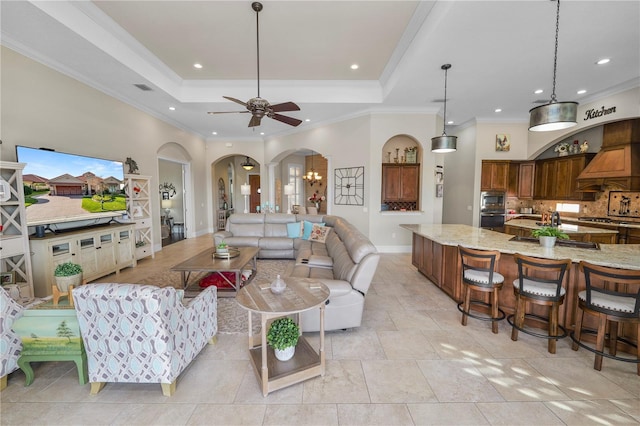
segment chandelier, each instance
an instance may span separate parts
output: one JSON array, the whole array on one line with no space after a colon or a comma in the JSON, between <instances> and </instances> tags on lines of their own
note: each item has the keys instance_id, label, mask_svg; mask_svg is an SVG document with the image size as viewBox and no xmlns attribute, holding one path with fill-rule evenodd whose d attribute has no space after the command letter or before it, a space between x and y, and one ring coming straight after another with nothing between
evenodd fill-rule
<instances>
[{"instance_id":1,"label":"chandelier","mask_svg":"<svg viewBox=\"0 0 640 426\"><path fill-rule=\"evenodd\" d=\"M247 155L245 162L241 164L241 167L245 170L249 171L253 169L255 166L250 160L248 156Z\"/></svg>"},{"instance_id":2,"label":"chandelier","mask_svg":"<svg viewBox=\"0 0 640 426\"><path fill-rule=\"evenodd\" d=\"M313 161L314 155L312 150L311 161L311 168L303 177L303 179L308 181L310 186L312 186L316 183L318 183L322 180L322 176L319 175L315 170L313 166Z\"/></svg>"}]
</instances>

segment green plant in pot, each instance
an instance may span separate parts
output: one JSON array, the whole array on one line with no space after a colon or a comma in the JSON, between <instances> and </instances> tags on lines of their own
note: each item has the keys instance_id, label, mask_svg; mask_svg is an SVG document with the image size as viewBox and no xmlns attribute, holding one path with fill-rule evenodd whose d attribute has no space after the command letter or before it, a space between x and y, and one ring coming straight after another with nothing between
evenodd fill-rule
<instances>
[{"instance_id":1,"label":"green plant in pot","mask_svg":"<svg viewBox=\"0 0 640 426\"><path fill-rule=\"evenodd\" d=\"M228 253L228 245L225 241L222 242L216 246L216 252L219 253Z\"/></svg>"},{"instance_id":2,"label":"green plant in pot","mask_svg":"<svg viewBox=\"0 0 640 426\"><path fill-rule=\"evenodd\" d=\"M546 247L553 247L557 239L569 239L568 235L557 227L546 226L534 230L531 232L532 236L539 239L541 246Z\"/></svg>"},{"instance_id":3,"label":"green plant in pot","mask_svg":"<svg viewBox=\"0 0 640 426\"><path fill-rule=\"evenodd\" d=\"M67 293L69 286L77 287L82 284L82 267L78 264L70 262L66 262L56 266L54 272L54 276L58 290L62 293Z\"/></svg>"},{"instance_id":4,"label":"green plant in pot","mask_svg":"<svg viewBox=\"0 0 640 426\"><path fill-rule=\"evenodd\" d=\"M267 342L274 350L276 358L282 361L286 361L292 358L295 352L295 347L298 343L300 332L299 326L289 317L283 317L277 319L272 322L267 334Z\"/></svg>"}]
</instances>

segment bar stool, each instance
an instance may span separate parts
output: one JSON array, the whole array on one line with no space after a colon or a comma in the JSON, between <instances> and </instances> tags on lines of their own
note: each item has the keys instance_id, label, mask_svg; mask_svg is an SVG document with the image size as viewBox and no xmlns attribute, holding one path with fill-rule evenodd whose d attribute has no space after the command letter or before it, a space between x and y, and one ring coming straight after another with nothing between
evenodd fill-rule
<instances>
[{"instance_id":1,"label":"bar stool","mask_svg":"<svg viewBox=\"0 0 640 426\"><path fill-rule=\"evenodd\" d=\"M507 316L507 320L512 326L511 340L517 341L519 331L538 337L548 339L548 353L556 354L556 341L567 336L567 330L558 324L559 306L563 303L566 291L563 285L565 273L572 263L570 259L555 260L530 257L515 253L514 259L518 267L518 278L513 281L513 289L516 300L515 314ZM541 334L524 328L525 318L535 318L544 322L548 322L548 334ZM549 306L549 315L548 319L542 316L531 313L526 313L526 306L527 302L538 305ZM558 334L558 329L562 330L562 334Z\"/></svg>"},{"instance_id":2,"label":"bar stool","mask_svg":"<svg viewBox=\"0 0 640 426\"><path fill-rule=\"evenodd\" d=\"M487 250L477 250L458 246L462 264L462 281L464 289L464 296L463 301L458 304L458 309L462 314L461 325L467 326L467 316L480 320L492 322L492 333L498 334L498 321L505 319L505 313L498 307L498 295L504 281L504 277L499 273L494 270L500 257L500 252ZM491 313L489 317L470 313L471 304L485 306L490 308ZM491 293L491 303L487 303L479 300L471 300L471 290L486 293Z\"/></svg>"},{"instance_id":3,"label":"bar stool","mask_svg":"<svg viewBox=\"0 0 640 426\"><path fill-rule=\"evenodd\" d=\"M640 377L640 342L633 343L623 338L618 336L620 323L633 325L637 326L637 339L640 339L640 270L631 270L614 268L596 265L581 260L579 267L584 274L586 289L578 293L578 307L582 311L580 315L576 312L576 325L574 331L570 335L573 341L572 349L577 351L579 346L595 353L594 369L601 371L603 357L637 364L637 373ZM598 320L598 325L595 349L581 342L581 333L594 333L589 330L582 330L583 318L585 313L596 316ZM617 343L620 341L636 347L637 353L636 359L617 356ZM604 346L608 324L609 354L604 352Z\"/></svg>"}]
</instances>

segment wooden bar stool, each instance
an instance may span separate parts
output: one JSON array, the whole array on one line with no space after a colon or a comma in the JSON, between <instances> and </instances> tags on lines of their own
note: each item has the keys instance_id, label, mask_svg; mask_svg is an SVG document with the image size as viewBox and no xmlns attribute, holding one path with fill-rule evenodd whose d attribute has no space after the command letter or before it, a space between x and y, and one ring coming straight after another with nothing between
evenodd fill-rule
<instances>
[{"instance_id":1,"label":"wooden bar stool","mask_svg":"<svg viewBox=\"0 0 640 426\"><path fill-rule=\"evenodd\" d=\"M585 278L586 289L578 293L578 307L581 313L576 312L576 325L574 331L570 335L573 341L572 349L577 351L579 346L595 353L594 369L601 371L603 357L637 364L637 373L640 377L640 342L633 343L623 337L619 337L620 325L627 324L637 327L636 339L640 339L640 270L631 270L614 268L596 265L581 260L579 267ZM594 333L589 330L582 330L583 319L585 313L596 316L598 320L598 325L595 349L581 342L581 333ZM637 355L635 359L617 356L617 342L623 342L636 348ZM607 337L609 341L609 353L604 353L604 344ZM610 328L607 335L607 324Z\"/></svg>"},{"instance_id":2,"label":"wooden bar stool","mask_svg":"<svg viewBox=\"0 0 640 426\"><path fill-rule=\"evenodd\" d=\"M505 313L498 307L498 295L504 281L504 277L495 270L500 257L500 252L496 251L482 250L477 250L458 246L462 264L462 281L464 289L464 294L463 301L458 304L458 309L462 314L461 324L466 327L467 321L467 316L480 320L492 322L492 333L498 334L498 321L505 319ZM484 306L490 308L490 316L484 316L470 313L471 304ZM471 300L471 290L490 294L491 303L487 303L479 300Z\"/></svg>"},{"instance_id":3,"label":"wooden bar stool","mask_svg":"<svg viewBox=\"0 0 640 426\"><path fill-rule=\"evenodd\" d=\"M538 337L548 339L548 353L556 354L556 339L567 337L567 330L558 324L559 306L563 303L566 291L563 285L565 274L572 264L570 259L555 260L530 257L515 253L514 259L518 266L518 279L513 281L513 288L516 299L516 307L515 314L507 316L507 320L512 326L511 340L517 341L519 331ZM537 333L529 329L524 328L525 318L534 318L548 323L548 334ZM526 303L549 306L549 315L548 319L542 316L531 313L526 313ZM562 335L557 332L562 329Z\"/></svg>"}]
</instances>

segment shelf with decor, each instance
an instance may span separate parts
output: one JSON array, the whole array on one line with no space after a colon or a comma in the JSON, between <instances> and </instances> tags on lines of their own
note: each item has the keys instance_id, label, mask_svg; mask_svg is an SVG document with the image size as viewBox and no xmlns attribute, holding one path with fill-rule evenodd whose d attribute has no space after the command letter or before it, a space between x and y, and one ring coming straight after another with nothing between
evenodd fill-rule
<instances>
[{"instance_id":1,"label":"shelf with decor","mask_svg":"<svg viewBox=\"0 0 640 426\"><path fill-rule=\"evenodd\" d=\"M134 222L135 250L137 260L148 256L155 257L154 251L153 222L153 212L151 198L151 177L132 174L125 174L124 191L127 198L127 209L129 217Z\"/></svg>"},{"instance_id":2,"label":"shelf with decor","mask_svg":"<svg viewBox=\"0 0 640 426\"><path fill-rule=\"evenodd\" d=\"M33 299L33 282L31 258L29 245L28 228L26 222L26 212L22 174L25 164L19 163L0 161L0 270L2 274L2 284L17 301Z\"/></svg>"}]
</instances>

